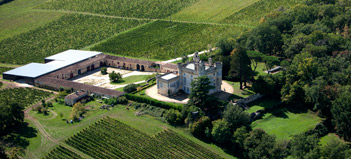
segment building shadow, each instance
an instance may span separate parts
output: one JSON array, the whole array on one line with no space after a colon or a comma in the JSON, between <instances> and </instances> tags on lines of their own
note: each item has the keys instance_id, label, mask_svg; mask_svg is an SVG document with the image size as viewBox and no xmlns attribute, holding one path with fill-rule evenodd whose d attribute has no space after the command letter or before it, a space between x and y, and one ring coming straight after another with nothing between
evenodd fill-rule
<instances>
[{"instance_id":1,"label":"building shadow","mask_svg":"<svg viewBox=\"0 0 351 159\"><path fill-rule=\"evenodd\" d=\"M181 92L179 92L173 95L168 97L168 98L176 100L181 102L182 101L188 98L190 96L188 94Z\"/></svg>"}]
</instances>

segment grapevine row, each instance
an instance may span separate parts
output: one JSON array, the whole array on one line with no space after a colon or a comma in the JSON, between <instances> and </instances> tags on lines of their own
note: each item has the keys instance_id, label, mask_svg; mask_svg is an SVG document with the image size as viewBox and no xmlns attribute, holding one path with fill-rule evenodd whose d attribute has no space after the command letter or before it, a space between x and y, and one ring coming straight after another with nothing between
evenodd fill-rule
<instances>
[{"instance_id":1,"label":"grapevine row","mask_svg":"<svg viewBox=\"0 0 351 159\"><path fill-rule=\"evenodd\" d=\"M154 138L125 124L114 119L107 117L93 124L87 128L74 135L65 141L69 145L85 153L94 158L99 158L103 159L112 158L123 158L127 159L132 158L152 158L156 159L173 158L221 158L216 154L215 154L201 146L185 138L180 136L174 132L169 130L166 130L158 134Z\"/></svg>"}]
</instances>

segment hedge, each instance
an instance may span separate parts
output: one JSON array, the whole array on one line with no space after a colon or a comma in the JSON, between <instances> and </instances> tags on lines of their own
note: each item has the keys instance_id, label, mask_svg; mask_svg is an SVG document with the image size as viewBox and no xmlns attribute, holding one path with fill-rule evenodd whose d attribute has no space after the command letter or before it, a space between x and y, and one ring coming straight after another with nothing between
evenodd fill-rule
<instances>
[{"instance_id":1,"label":"hedge","mask_svg":"<svg viewBox=\"0 0 351 159\"><path fill-rule=\"evenodd\" d=\"M135 95L128 93L126 93L125 96L128 100L136 101L142 103L150 104L150 105L166 109L173 109L180 110L182 109L182 105L180 104L170 103L159 101L155 99L148 98Z\"/></svg>"}]
</instances>

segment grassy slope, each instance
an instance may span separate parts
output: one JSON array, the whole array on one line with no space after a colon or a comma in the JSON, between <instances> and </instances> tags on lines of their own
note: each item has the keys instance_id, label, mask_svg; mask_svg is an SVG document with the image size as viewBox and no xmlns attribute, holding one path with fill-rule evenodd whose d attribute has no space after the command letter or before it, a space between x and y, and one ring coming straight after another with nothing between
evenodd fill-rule
<instances>
[{"instance_id":1,"label":"grassy slope","mask_svg":"<svg viewBox=\"0 0 351 159\"><path fill-rule=\"evenodd\" d=\"M255 128L261 128L267 132L269 134L274 135L276 136L278 140L285 140L290 139L291 135L296 135L306 131L314 128L322 119L315 115L308 112L299 113L293 112L290 111L285 108L281 109L282 108L278 108L273 111L269 113L264 114L263 118L255 121L252 123L252 127Z\"/></svg>"},{"instance_id":2,"label":"grassy slope","mask_svg":"<svg viewBox=\"0 0 351 159\"><path fill-rule=\"evenodd\" d=\"M258 24L261 18L274 11L280 7L289 8L294 5L303 2L303 0L261 0L257 2L248 7L241 10L241 11L237 12L221 21L221 22L225 23L238 24L246 25L250 25L254 26Z\"/></svg>"},{"instance_id":3,"label":"grassy slope","mask_svg":"<svg viewBox=\"0 0 351 159\"><path fill-rule=\"evenodd\" d=\"M146 21L126 20L102 17L83 15L72 14L70 15L64 16L58 20L44 26L23 34L7 39L0 41L0 61L4 63L25 64L31 62L41 62L43 58L69 49L79 49L107 38L127 29L139 25Z\"/></svg>"},{"instance_id":4,"label":"grassy slope","mask_svg":"<svg viewBox=\"0 0 351 159\"><path fill-rule=\"evenodd\" d=\"M235 34L239 34L240 28L228 26L218 26L202 24L181 23L175 22L156 21L149 24L118 35L105 42L99 44L90 49L92 50L113 53L120 55L127 55L137 57L146 57L154 59L164 60L181 56L185 54L189 54L200 50L207 49L209 43L213 46L221 37Z\"/></svg>"},{"instance_id":5,"label":"grassy slope","mask_svg":"<svg viewBox=\"0 0 351 159\"><path fill-rule=\"evenodd\" d=\"M265 108L270 108L280 103L280 100L276 99L266 98L264 98L262 99L249 104L248 106L250 107L249 109L244 112L252 113Z\"/></svg>"},{"instance_id":6,"label":"grassy slope","mask_svg":"<svg viewBox=\"0 0 351 159\"><path fill-rule=\"evenodd\" d=\"M334 133L330 133L325 136L320 138L320 143L322 146L326 146L327 144L333 140L342 141L340 142L345 142L345 141L341 139Z\"/></svg>"},{"instance_id":7,"label":"grassy slope","mask_svg":"<svg viewBox=\"0 0 351 159\"><path fill-rule=\"evenodd\" d=\"M44 12L32 11L31 8L37 5L45 2L47 0L16 0L0 6L0 41L7 38L20 34L44 25L58 19L64 14L60 13L50 13Z\"/></svg>"},{"instance_id":8,"label":"grassy slope","mask_svg":"<svg viewBox=\"0 0 351 159\"><path fill-rule=\"evenodd\" d=\"M64 10L75 11L96 13L101 14L118 16L125 17L150 18L162 18L167 17L179 11L183 8L188 6L197 1L198 0L88 0L90 1L84 0L58 0L50 2L51 1L40 6L37 8L45 9Z\"/></svg>"},{"instance_id":9,"label":"grassy slope","mask_svg":"<svg viewBox=\"0 0 351 159\"><path fill-rule=\"evenodd\" d=\"M105 116L110 116L141 131L142 131L149 135L155 135L163 130L163 129L168 128L191 140L220 155L225 158L233 158L227 154L220 148L216 146L211 144L207 144L197 139L190 134L183 128L177 128L173 127L168 124L147 115L141 116L136 116L134 109L126 110L125 106L120 105L116 107L109 111L107 110L100 110L99 107L103 104L94 101L87 104L94 108L88 112L85 116L86 116L81 122L72 124L68 124L59 117L59 115L52 119L52 115L46 116L39 114L33 111L29 113L36 117L45 128L53 137L62 141L73 135L77 133L91 124ZM31 152L27 153L26 158L42 158L45 154L42 150L48 150L52 149L55 145L54 145L46 139L42 139L40 135L29 139L30 145L26 150ZM63 119L67 119L72 108L67 106L61 105L57 103L54 103L54 107L52 108L58 115L60 111L64 114Z\"/></svg>"},{"instance_id":10,"label":"grassy slope","mask_svg":"<svg viewBox=\"0 0 351 159\"><path fill-rule=\"evenodd\" d=\"M218 22L235 13L246 7L247 7L256 2L260 0L199 0L198 2L190 6L171 16L172 19L179 20L189 21L206 22Z\"/></svg>"}]
</instances>

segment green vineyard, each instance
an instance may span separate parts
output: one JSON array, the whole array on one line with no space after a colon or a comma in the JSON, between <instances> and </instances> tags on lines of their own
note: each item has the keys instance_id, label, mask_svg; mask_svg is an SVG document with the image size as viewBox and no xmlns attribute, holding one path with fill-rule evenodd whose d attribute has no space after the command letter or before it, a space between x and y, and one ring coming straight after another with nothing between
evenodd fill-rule
<instances>
[{"instance_id":1,"label":"green vineyard","mask_svg":"<svg viewBox=\"0 0 351 159\"><path fill-rule=\"evenodd\" d=\"M48 97L52 95L52 93L36 89L26 88L16 88L12 89L6 89L0 90L0 104L18 103L19 105L24 106L24 107L39 101Z\"/></svg>"},{"instance_id":2,"label":"green vineyard","mask_svg":"<svg viewBox=\"0 0 351 159\"><path fill-rule=\"evenodd\" d=\"M101 120L77 134L71 137L65 141L67 144L94 158L157 158L161 159L168 158L209 158L213 159L221 157L201 146L181 136L170 130L166 130L152 137L127 125L109 117ZM59 153L50 152L51 157L55 158ZM59 151L55 149L52 151Z\"/></svg>"},{"instance_id":3,"label":"green vineyard","mask_svg":"<svg viewBox=\"0 0 351 159\"><path fill-rule=\"evenodd\" d=\"M284 10L290 8L290 7L303 2L303 0L261 0L239 11L223 20L221 21L224 23L238 24L245 25L250 25L254 26L258 24L259 24L260 19L264 17L270 13L275 12L273 11Z\"/></svg>"},{"instance_id":4,"label":"green vineyard","mask_svg":"<svg viewBox=\"0 0 351 159\"><path fill-rule=\"evenodd\" d=\"M45 157L45 159L81 159L82 157L75 153L61 146L59 146L53 150L48 154Z\"/></svg>"},{"instance_id":5,"label":"green vineyard","mask_svg":"<svg viewBox=\"0 0 351 159\"><path fill-rule=\"evenodd\" d=\"M38 8L43 9L63 10L84 12L88 12L101 14L118 16L125 17L150 18L164 18L169 16L192 4L198 0L88 0L90 1L84 0L57 0L55 1L49 1L38 7Z\"/></svg>"},{"instance_id":6,"label":"green vineyard","mask_svg":"<svg viewBox=\"0 0 351 159\"><path fill-rule=\"evenodd\" d=\"M42 62L45 57L70 49L81 49L87 46L98 42L114 35L118 33L141 24L148 21L125 20L121 19L109 18L94 16L73 14L64 16L58 20L36 29L29 32L0 41L0 63L22 64L26 64L30 62Z\"/></svg>"},{"instance_id":7,"label":"green vineyard","mask_svg":"<svg viewBox=\"0 0 351 159\"><path fill-rule=\"evenodd\" d=\"M118 55L137 57L144 57L161 60L166 60L206 49L211 45L211 47L215 47L216 42L222 37L230 36L239 34L244 28L229 26L212 25L200 24L159 21L154 22L118 35L106 41L95 46L90 50L112 53Z\"/></svg>"}]
</instances>

